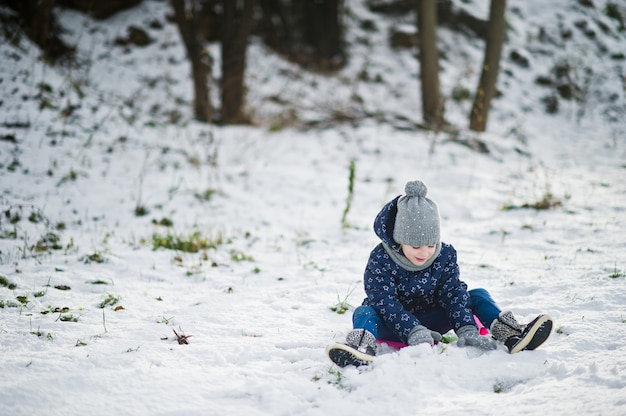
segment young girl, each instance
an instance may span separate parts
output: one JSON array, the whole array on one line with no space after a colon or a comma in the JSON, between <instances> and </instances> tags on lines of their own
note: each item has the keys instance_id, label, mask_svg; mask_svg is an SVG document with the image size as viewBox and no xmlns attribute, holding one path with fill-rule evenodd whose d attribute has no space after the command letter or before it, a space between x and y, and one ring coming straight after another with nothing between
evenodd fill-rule
<instances>
[{"instance_id":1,"label":"young girl","mask_svg":"<svg viewBox=\"0 0 626 416\"><path fill-rule=\"evenodd\" d=\"M427 343L432 345L441 340L441 335L453 329L458 337L458 347L471 346L486 350L498 349L498 342L503 343L510 353L535 349L547 339L552 329L552 319L546 314L541 314L525 326L519 323L510 311L502 312L485 289L467 290L467 285L460 280L456 252L453 246L440 241L440 219L437 204L426 197L427 188L420 180L406 183L405 196L398 196L384 206L375 219L374 229L381 242L371 253L364 275L365 300L353 313L353 329L346 337L345 343L336 343L327 347L327 356L340 367L365 365L372 361L376 351L376 340L380 339L412 345ZM490 330L492 337L479 335L476 318Z\"/></svg>"}]
</instances>

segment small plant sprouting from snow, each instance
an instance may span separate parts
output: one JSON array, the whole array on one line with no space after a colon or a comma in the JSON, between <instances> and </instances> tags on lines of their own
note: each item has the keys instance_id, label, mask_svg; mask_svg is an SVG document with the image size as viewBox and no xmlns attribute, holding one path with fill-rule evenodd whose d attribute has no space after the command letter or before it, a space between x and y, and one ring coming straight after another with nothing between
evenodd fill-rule
<instances>
[{"instance_id":1,"label":"small plant sprouting from snow","mask_svg":"<svg viewBox=\"0 0 626 416\"><path fill-rule=\"evenodd\" d=\"M187 236L171 234L171 233L165 234L153 233L152 240L153 251L162 248L180 251L188 253L196 253L202 250L211 249L215 249L226 242L220 234L212 240L202 235L199 231L196 231Z\"/></svg>"},{"instance_id":2,"label":"small plant sprouting from snow","mask_svg":"<svg viewBox=\"0 0 626 416\"><path fill-rule=\"evenodd\" d=\"M351 160L349 166L348 189L348 195L346 199L346 204L342 216L341 222L342 228L347 229L345 228L350 228L350 224L347 220L347 217L351 208L352 202L354 195L354 188L355 176L356 164L354 160Z\"/></svg>"},{"instance_id":3,"label":"small plant sprouting from snow","mask_svg":"<svg viewBox=\"0 0 626 416\"><path fill-rule=\"evenodd\" d=\"M341 370L333 366L328 369L328 376L327 383L336 387L341 390L347 389L347 386L345 386L344 381L345 379ZM315 376L311 381L318 381L323 378L320 376Z\"/></svg>"},{"instance_id":4,"label":"small plant sprouting from snow","mask_svg":"<svg viewBox=\"0 0 626 416\"><path fill-rule=\"evenodd\" d=\"M78 322L79 318L80 317L75 316L72 314L67 314L65 315L60 315L58 319L63 322Z\"/></svg>"},{"instance_id":5,"label":"small plant sprouting from snow","mask_svg":"<svg viewBox=\"0 0 626 416\"><path fill-rule=\"evenodd\" d=\"M17 288L17 285L14 283L8 280L5 276L1 275L0 276L0 287L5 287L10 290Z\"/></svg>"},{"instance_id":6,"label":"small plant sprouting from snow","mask_svg":"<svg viewBox=\"0 0 626 416\"><path fill-rule=\"evenodd\" d=\"M337 303L329 308L330 310L338 314L343 314L355 308L352 305L348 303L348 299L356 287L356 284L349 289L347 294L342 298L337 293Z\"/></svg>"},{"instance_id":7,"label":"small plant sprouting from snow","mask_svg":"<svg viewBox=\"0 0 626 416\"><path fill-rule=\"evenodd\" d=\"M193 335L187 335L183 332L181 328L179 327L180 334L176 332L177 331L173 329L173 331L176 337L176 339L179 345L184 345L189 344L189 338Z\"/></svg>"},{"instance_id":8,"label":"small plant sprouting from snow","mask_svg":"<svg viewBox=\"0 0 626 416\"><path fill-rule=\"evenodd\" d=\"M82 256L79 260L87 264L92 263L96 263L100 264L106 262L106 259L101 251L97 251L91 254Z\"/></svg>"},{"instance_id":9,"label":"small plant sprouting from snow","mask_svg":"<svg viewBox=\"0 0 626 416\"><path fill-rule=\"evenodd\" d=\"M121 297L120 296L116 296L109 294L99 305L100 308L103 309L108 306L113 306L117 304L121 299Z\"/></svg>"},{"instance_id":10,"label":"small plant sprouting from snow","mask_svg":"<svg viewBox=\"0 0 626 416\"><path fill-rule=\"evenodd\" d=\"M232 250L231 253L231 258L234 262L238 262L249 261L251 262L255 260L254 259L253 257L241 251L236 250Z\"/></svg>"},{"instance_id":11,"label":"small plant sprouting from snow","mask_svg":"<svg viewBox=\"0 0 626 416\"><path fill-rule=\"evenodd\" d=\"M614 279L626 276L626 272L617 268L617 265L615 265L612 272L609 275L609 277Z\"/></svg>"},{"instance_id":12,"label":"small plant sprouting from snow","mask_svg":"<svg viewBox=\"0 0 626 416\"><path fill-rule=\"evenodd\" d=\"M500 381L496 381L496 382L493 387L493 391L497 394L502 393L506 393L510 391L516 386L519 384L523 384L525 382L522 380L504 380Z\"/></svg>"},{"instance_id":13,"label":"small plant sprouting from snow","mask_svg":"<svg viewBox=\"0 0 626 416\"><path fill-rule=\"evenodd\" d=\"M501 209L505 211L521 209L547 210L556 208L562 206L562 201L554 196L552 193L548 192L543 195L542 198L532 203L525 203L518 205L510 204L506 204L502 205Z\"/></svg>"}]
</instances>

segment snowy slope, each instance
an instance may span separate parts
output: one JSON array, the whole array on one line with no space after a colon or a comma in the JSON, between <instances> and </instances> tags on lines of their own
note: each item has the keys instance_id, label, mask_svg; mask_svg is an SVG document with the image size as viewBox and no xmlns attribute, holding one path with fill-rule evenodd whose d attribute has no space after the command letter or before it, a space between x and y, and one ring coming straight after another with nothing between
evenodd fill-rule
<instances>
[{"instance_id":1,"label":"snowy slope","mask_svg":"<svg viewBox=\"0 0 626 416\"><path fill-rule=\"evenodd\" d=\"M389 28L410 25L414 18L373 14L360 2L349 2L350 64L336 77L307 73L286 62L255 41L249 52L248 103L257 127L208 127L191 121L189 70L177 30L164 19L169 10L165 1L145 1L138 7L99 23L72 11L58 11L69 42L77 44L82 65L71 70L45 67L30 43L0 44L0 208L0 369L0 414L25 415L44 411L49 414L338 415L366 413L429 414L620 415L626 413L626 187L625 60L610 58L625 50L626 34L603 12L606 1L587 8L576 1L509 1L509 34L488 133L476 135L465 130L471 102L447 100L446 117L461 130L457 140L480 139L491 153L477 153L447 137L406 127L419 122L418 67L413 51L388 48ZM350 313L336 314L331 307L359 304L364 296L360 280L369 252L377 242L370 225L382 204L402 192L406 180L422 179L441 208L443 238L457 249L463 277L470 287L486 287L501 305L526 321L545 311L555 318L555 332L542 349L510 356L503 351L484 353L455 347L413 347L379 357L369 369L338 369L323 356L326 344L342 339L351 326ZM482 58L481 42L442 27L442 92L448 96L455 87L475 89ZM587 85L585 100L560 100L557 114L546 114L542 99L555 90L535 84L538 76L550 77L556 63L569 62L579 85ZM155 42L145 48L112 46L132 23L146 29ZM190 241L194 233L208 245L195 254L152 246L163 239ZM501 208L538 202L549 195L561 204L550 210ZM350 162L355 162L354 197L343 228ZM488 12L483 3L458 1L454 4L484 18ZM526 69L509 58L514 50L529 60ZM377 31L364 33L360 21L374 19ZM303 123L325 120L319 127L304 130ZM335 123L338 114L348 115L352 123ZM568 41L561 40L564 28L573 30ZM186 337L188 344L178 344L175 332ZM369 46L358 40L367 34Z\"/></svg>"}]
</instances>

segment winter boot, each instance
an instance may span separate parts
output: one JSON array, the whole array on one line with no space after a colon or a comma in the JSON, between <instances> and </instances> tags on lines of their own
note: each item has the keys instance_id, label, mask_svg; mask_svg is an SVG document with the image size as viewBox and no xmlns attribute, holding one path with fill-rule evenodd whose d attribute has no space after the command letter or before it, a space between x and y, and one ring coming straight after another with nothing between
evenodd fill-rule
<instances>
[{"instance_id":1,"label":"winter boot","mask_svg":"<svg viewBox=\"0 0 626 416\"><path fill-rule=\"evenodd\" d=\"M547 340L552 329L553 323L552 319L546 314L541 314L528 324L524 325L520 325L516 320L511 311L501 312L497 319L492 324L490 330L495 339L504 343L508 350L512 354L524 350L534 350Z\"/></svg>"},{"instance_id":2,"label":"winter boot","mask_svg":"<svg viewBox=\"0 0 626 416\"><path fill-rule=\"evenodd\" d=\"M376 351L376 337L370 332L363 329L354 329L347 334L345 343L337 343L330 345L326 348L326 353L332 362L341 367L345 367L350 365L357 366L366 365L373 361Z\"/></svg>"}]
</instances>

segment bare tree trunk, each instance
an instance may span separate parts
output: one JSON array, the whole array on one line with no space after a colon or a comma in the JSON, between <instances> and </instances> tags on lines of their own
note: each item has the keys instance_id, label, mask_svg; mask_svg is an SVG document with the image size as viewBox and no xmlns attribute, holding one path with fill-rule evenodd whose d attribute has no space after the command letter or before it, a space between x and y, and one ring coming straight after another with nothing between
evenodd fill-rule
<instances>
[{"instance_id":1,"label":"bare tree trunk","mask_svg":"<svg viewBox=\"0 0 626 416\"><path fill-rule=\"evenodd\" d=\"M200 10L195 1L175 0L169 0L175 12L175 19L187 51L187 55L191 64L194 88L194 113L196 120L209 123L212 119L212 114L213 110L210 101L208 80L211 72L211 61L207 51L203 46L203 42L200 38L196 23L198 20Z\"/></svg>"},{"instance_id":2,"label":"bare tree trunk","mask_svg":"<svg viewBox=\"0 0 626 416\"><path fill-rule=\"evenodd\" d=\"M255 0L243 0L243 2L228 0L223 2L224 12L221 52L222 60L222 73L221 96L222 105L221 118L222 123L229 124L247 123L249 121L243 112L244 102L244 78L246 62L246 53L249 35L252 29Z\"/></svg>"},{"instance_id":3,"label":"bare tree trunk","mask_svg":"<svg viewBox=\"0 0 626 416\"><path fill-rule=\"evenodd\" d=\"M105 19L122 10L131 8L139 4L143 0L108 0L104 1L90 0L55 0L58 5L79 10L97 19Z\"/></svg>"},{"instance_id":4,"label":"bare tree trunk","mask_svg":"<svg viewBox=\"0 0 626 416\"><path fill-rule=\"evenodd\" d=\"M505 38L506 26L505 18L506 0L491 0L490 9L490 14L485 53L481 76L473 104L470 116L470 129L479 132L484 132L486 129L489 110L491 101L495 94L502 49Z\"/></svg>"},{"instance_id":5,"label":"bare tree trunk","mask_svg":"<svg viewBox=\"0 0 626 416\"><path fill-rule=\"evenodd\" d=\"M423 115L424 122L430 126L436 129L440 128L443 123L443 107L439 92L437 34L436 35L437 19L437 7L436 0L418 0L418 21L420 56L420 69Z\"/></svg>"},{"instance_id":6,"label":"bare tree trunk","mask_svg":"<svg viewBox=\"0 0 626 416\"><path fill-rule=\"evenodd\" d=\"M317 1L306 1L302 3L302 20L304 28L304 42L312 48L316 65L323 70L332 70L340 67L345 63L345 58L343 48L343 30L341 21L343 0L319 0Z\"/></svg>"},{"instance_id":7,"label":"bare tree trunk","mask_svg":"<svg viewBox=\"0 0 626 416\"><path fill-rule=\"evenodd\" d=\"M259 24L264 42L271 47L283 54L291 55L294 43L291 25L287 15L287 10L280 0L258 0L262 15Z\"/></svg>"},{"instance_id":8,"label":"bare tree trunk","mask_svg":"<svg viewBox=\"0 0 626 416\"><path fill-rule=\"evenodd\" d=\"M25 3L29 4L29 9L34 12L32 21L30 23L30 27L29 29L33 40L37 45L41 45L43 50L45 50L47 44L49 31L50 29L52 17L52 9L54 4L54 0L45 0L37 2L30 0Z\"/></svg>"},{"instance_id":9,"label":"bare tree trunk","mask_svg":"<svg viewBox=\"0 0 626 416\"><path fill-rule=\"evenodd\" d=\"M60 37L61 29L54 15L53 10L55 4L55 0L3 0L1 4L7 6L16 11L19 16L20 25L29 38L42 50L44 57L52 63L62 58L73 56L74 49L66 44Z\"/></svg>"}]
</instances>

